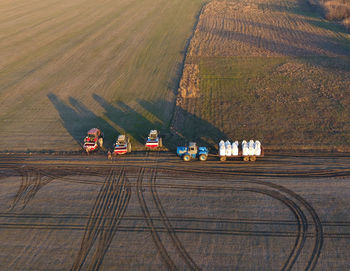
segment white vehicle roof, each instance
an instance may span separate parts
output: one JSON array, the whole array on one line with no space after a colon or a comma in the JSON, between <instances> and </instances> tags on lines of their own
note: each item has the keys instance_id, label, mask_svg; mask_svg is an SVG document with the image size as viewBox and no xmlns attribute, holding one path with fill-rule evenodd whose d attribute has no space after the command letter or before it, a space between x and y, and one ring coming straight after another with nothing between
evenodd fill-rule
<instances>
[{"instance_id":1,"label":"white vehicle roof","mask_svg":"<svg viewBox=\"0 0 350 271\"><path fill-rule=\"evenodd\" d=\"M125 135L119 135L117 141L125 141L126 137Z\"/></svg>"}]
</instances>

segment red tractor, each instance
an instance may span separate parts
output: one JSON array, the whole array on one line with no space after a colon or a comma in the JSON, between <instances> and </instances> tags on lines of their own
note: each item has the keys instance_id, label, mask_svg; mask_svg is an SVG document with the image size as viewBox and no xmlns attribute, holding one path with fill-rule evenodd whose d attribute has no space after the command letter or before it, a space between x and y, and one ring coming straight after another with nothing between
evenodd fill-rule
<instances>
[{"instance_id":1,"label":"red tractor","mask_svg":"<svg viewBox=\"0 0 350 271\"><path fill-rule=\"evenodd\" d=\"M89 153L89 152L97 150L99 148L103 148L103 134L100 129L96 128L92 128L87 132L87 136L84 139L84 143L83 147L86 152Z\"/></svg>"},{"instance_id":2,"label":"red tractor","mask_svg":"<svg viewBox=\"0 0 350 271\"><path fill-rule=\"evenodd\" d=\"M159 132L156 130L151 130L148 137L145 145L146 149L155 149L163 147L162 140L163 139L159 136Z\"/></svg>"}]
</instances>

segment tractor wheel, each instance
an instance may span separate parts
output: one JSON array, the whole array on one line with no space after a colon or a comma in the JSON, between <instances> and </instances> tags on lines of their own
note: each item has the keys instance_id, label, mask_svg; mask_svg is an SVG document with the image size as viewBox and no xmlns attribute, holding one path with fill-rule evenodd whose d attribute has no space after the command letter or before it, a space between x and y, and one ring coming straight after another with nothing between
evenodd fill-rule
<instances>
[{"instance_id":1,"label":"tractor wheel","mask_svg":"<svg viewBox=\"0 0 350 271\"><path fill-rule=\"evenodd\" d=\"M202 153L199 157L199 160L202 161L206 161L207 159L207 155L203 154Z\"/></svg>"},{"instance_id":2,"label":"tractor wheel","mask_svg":"<svg viewBox=\"0 0 350 271\"><path fill-rule=\"evenodd\" d=\"M98 140L98 144L101 149L103 146L103 138L99 138Z\"/></svg>"},{"instance_id":3,"label":"tractor wheel","mask_svg":"<svg viewBox=\"0 0 350 271\"><path fill-rule=\"evenodd\" d=\"M183 160L186 162L190 161L191 159L190 155L186 154L184 155L183 156Z\"/></svg>"},{"instance_id":4,"label":"tractor wheel","mask_svg":"<svg viewBox=\"0 0 350 271\"><path fill-rule=\"evenodd\" d=\"M159 138L159 147L162 148L163 147L162 138Z\"/></svg>"},{"instance_id":5,"label":"tractor wheel","mask_svg":"<svg viewBox=\"0 0 350 271\"><path fill-rule=\"evenodd\" d=\"M225 156L221 156L220 159L220 161L226 161L226 157Z\"/></svg>"},{"instance_id":6,"label":"tractor wheel","mask_svg":"<svg viewBox=\"0 0 350 271\"><path fill-rule=\"evenodd\" d=\"M248 162L249 160L249 156L244 156L243 159L243 161Z\"/></svg>"},{"instance_id":7,"label":"tractor wheel","mask_svg":"<svg viewBox=\"0 0 350 271\"><path fill-rule=\"evenodd\" d=\"M251 156L250 159L250 161L255 162L256 160L256 156Z\"/></svg>"}]
</instances>

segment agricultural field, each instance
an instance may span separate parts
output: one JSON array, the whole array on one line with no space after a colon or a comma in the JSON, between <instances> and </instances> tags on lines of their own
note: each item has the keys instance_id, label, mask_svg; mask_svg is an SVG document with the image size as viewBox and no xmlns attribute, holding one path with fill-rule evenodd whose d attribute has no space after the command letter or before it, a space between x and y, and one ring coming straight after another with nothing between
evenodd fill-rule
<instances>
[{"instance_id":1,"label":"agricultural field","mask_svg":"<svg viewBox=\"0 0 350 271\"><path fill-rule=\"evenodd\" d=\"M307 5L307 0L287 1L274 0L222 1L188 0L74 0L2 0L0 5L0 134L2 141L0 151L0 270L252 270L350 270L350 187L350 153L311 152L303 153L293 151L307 148L346 151L350 144L350 37L335 24L324 20ZM219 139L234 139L260 139L267 152L255 161L245 162L238 158L223 162L212 152L205 161L186 162L168 150L192 140L215 148ZM130 153L108 159L104 151L81 156L81 144L86 131L93 127L101 128L105 135L105 147L110 149L118 133L127 133L131 138L134 150ZM149 129L160 129L167 150L145 151L142 146Z\"/></svg>"},{"instance_id":2,"label":"agricultural field","mask_svg":"<svg viewBox=\"0 0 350 271\"><path fill-rule=\"evenodd\" d=\"M344 29L332 22L326 21L305 1L253 0L251 1L211 1L202 10L195 32L188 49L177 100L177 106L172 125L181 137L194 139L205 144L215 147L219 139L261 139L264 146L270 149L310 149L346 151L350 146L350 38Z\"/></svg>"},{"instance_id":3,"label":"agricultural field","mask_svg":"<svg viewBox=\"0 0 350 271\"><path fill-rule=\"evenodd\" d=\"M166 129L169 125L175 102L177 86L181 73L184 54L203 0L107 0L103 1L83 0L49 0L45 1L33 0L5 0L0 2L0 123L1 151L80 150L80 145L87 130L97 126L104 131L107 146L111 146L118 133L127 132L132 138L135 144L140 144L151 128Z\"/></svg>"},{"instance_id":4,"label":"agricultural field","mask_svg":"<svg viewBox=\"0 0 350 271\"><path fill-rule=\"evenodd\" d=\"M338 271L349 270L350 244L350 220L349 155L312 154L302 155L270 155L252 165L241 161L222 163L212 157L206 162L182 162L179 158L168 152L143 153L139 152L108 162L103 155L89 156L68 155L55 157L49 154L21 155L0 155L0 270L187 270L327 270Z\"/></svg>"}]
</instances>

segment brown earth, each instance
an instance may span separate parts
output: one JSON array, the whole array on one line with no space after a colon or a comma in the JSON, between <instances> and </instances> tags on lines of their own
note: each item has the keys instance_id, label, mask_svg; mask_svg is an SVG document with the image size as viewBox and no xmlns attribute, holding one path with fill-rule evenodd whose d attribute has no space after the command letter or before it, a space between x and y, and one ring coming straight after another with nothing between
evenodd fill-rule
<instances>
[{"instance_id":1,"label":"brown earth","mask_svg":"<svg viewBox=\"0 0 350 271\"><path fill-rule=\"evenodd\" d=\"M207 4L201 13L194 36L191 42L187 57L240 56L313 56L318 55L344 57L350 57L349 49L338 46L336 38L340 35L332 30L319 27L308 20L308 16L303 14L297 14L299 2L295 1L263 0L254 0L250 1L212 1Z\"/></svg>"},{"instance_id":2,"label":"brown earth","mask_svg":"<svg viewBox=\"0 0 350 271\"><path fill-rule=\"evenodd\" d=\"M173 127L188 139L193 139L215 147L220 138L236 140L259 138L267 148L284 148L297 149L308 148L348 150L350 143L350 95L349 36L334 24L324 20L308 6L306 1L254 0L250 1L211 1L203 9L187 52L184 74L177 101L177 111L173 120ZM191 81L199 82L199 90L195 96L184 97L183 93L189 92L193 85L186 85L190 76L192 65L198 65L199 69L198 78Z\"/></svg>"},{"instance_id":3,"label":"brown earth","mask_svg":"<svg viewBox=\"0 0 350 271\"><path fill-rule=\"evenodd\" d=\"M111 162L101 155L87 156L18 155L0 156L0 270L167 270L171 269L190 270L347 270L349 266L350 246L350 211L345 207L350 205L349 174L349 155L292 155L288 154L270 155L252 164L239 161L220 163L215 157L204 163L194 161L187 164L170 153L134 153Z\"/></svg>"}]
</instances>

